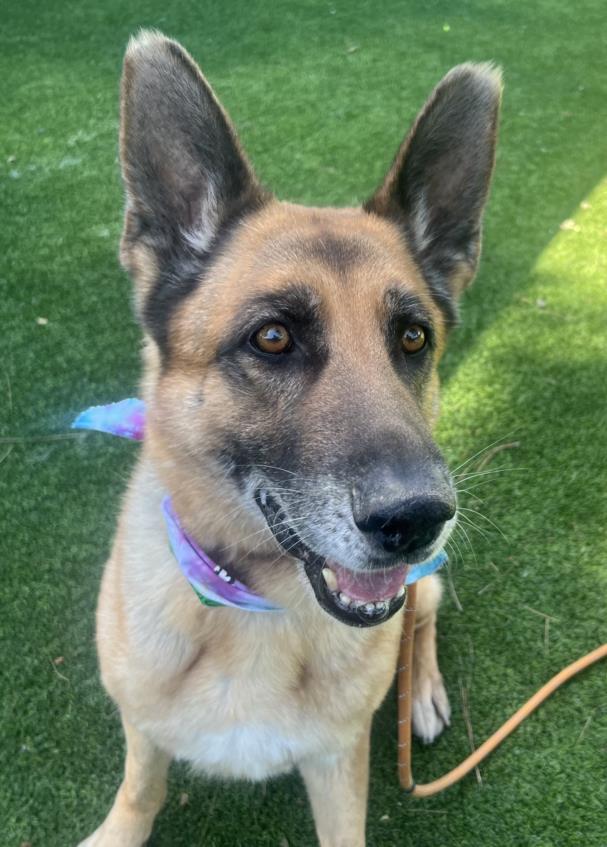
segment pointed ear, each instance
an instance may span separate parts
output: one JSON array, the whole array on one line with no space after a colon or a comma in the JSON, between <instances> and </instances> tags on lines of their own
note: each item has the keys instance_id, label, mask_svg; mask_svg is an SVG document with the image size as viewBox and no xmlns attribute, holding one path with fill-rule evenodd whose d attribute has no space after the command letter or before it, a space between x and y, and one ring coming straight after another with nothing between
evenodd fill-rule
<instances>
[{"instance_id":1,"label":"pointed ear","mask_svg":"<svg viewBox=\"0 0 607 847\"><path fill-rule=\"evenodd\" d=\"M457 316L457 297L474 276L480 252L482 215L493 169L501 89L501 73L489 64L463 64L452 69L436 87L400 148L383 184L364 207L367 211L390 218L402 227L409 245L437 301L452 323Z\"/></svg>"},{"instance_id":2,"label":"pointed ear","mask_svg":"<svg viewBox=\"0 0 607 847\"><path fill-rule=\"evenodd\" d=\"M258 207L265 197L241 148L229 120L195 62L179 44L157 33L145 31L130 41L125 58L122 79L120 153L127 200L121 255L122 263L149 288L158 275L170 275L174 287L179 285L180 264L191 269L199 258L208 255L225 227L248 211ZM149 291L138 293L139 305Z\"/></svg>"}]
</instances>

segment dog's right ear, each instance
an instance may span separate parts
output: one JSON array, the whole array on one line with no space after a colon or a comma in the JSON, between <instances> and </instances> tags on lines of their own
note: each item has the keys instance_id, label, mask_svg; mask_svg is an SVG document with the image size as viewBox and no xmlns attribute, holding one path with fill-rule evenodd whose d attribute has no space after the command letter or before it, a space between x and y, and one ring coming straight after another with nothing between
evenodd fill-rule
<instances>
[{"instance_id":1,"label":"dog's right ear","mask_svg":"<svg viewBox=\"0 0 607 847\"><path fill-rule=\"evenodd\" d=\"M384 182L364 207L368 212L388 218L399 226L435 298L451 324L456 321L458 296L475 275L480 252L483 209L486 201L493 169L501 91L501 73L489 64L463 64L452 69L436 87L401 146Z\"/></svg>"},{"instance_id":2,"label":"dog's right ear","mask_svg":"<svg viewBox=\"0 0 607 847\"><path fill-rule=\"evenodd\" d=\"M122 263L140 283L137 298L141 311L153 282L158 285L158 276L165 276L173 287L179 287L181 277L196 267L196 260L209 254L224 228L251 209L259 207L265 196L239 144L233 127L195 62L179 44L155 32L144 31L130 41L125 58L122 80L120 148L123 177L126 189L126 214L121 250Z\"/></svg>"}]
</instances>

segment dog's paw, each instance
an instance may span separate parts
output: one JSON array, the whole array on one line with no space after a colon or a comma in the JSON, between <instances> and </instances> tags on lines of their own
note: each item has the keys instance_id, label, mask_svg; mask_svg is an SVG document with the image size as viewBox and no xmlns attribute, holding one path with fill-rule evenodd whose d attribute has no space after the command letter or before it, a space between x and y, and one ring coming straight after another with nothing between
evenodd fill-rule
<instances>
[{"instance_id":1,"label":"dog's paw","mask_svg":"<svg viewBox=\"0 0 607 847\"><path fill-rule=\"evenodd\" d=\"M427 744L432 743L450 723L451 710L447 693L443 681L442 677L439 673L433 676L427 675L415 682L413 691L412 714L412 729L414 734Z\"/></svg>"}]
</instances>

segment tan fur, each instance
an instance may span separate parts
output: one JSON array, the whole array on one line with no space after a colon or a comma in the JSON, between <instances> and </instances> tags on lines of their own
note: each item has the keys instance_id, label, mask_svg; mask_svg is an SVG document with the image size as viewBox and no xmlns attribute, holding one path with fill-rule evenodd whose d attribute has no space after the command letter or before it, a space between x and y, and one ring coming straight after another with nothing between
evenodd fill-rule
<instances>
[{"instance_id":1,"label":"tan fur","mask_svg":"<svg viewBox=\"0 0 607 847\"><path fill-rule=\"evenodd\" d=\"M321 609L300 565L279 547L255 503L245 498L216 458L227 432L261 432L278 444L284 421L298 421L298 446L305 456L338 456L344 448L344 427L355 441L359 433L389 433L426 449L438 411L437 365L445 343L446 321L396 221L382 217L381 206L392 206L402 151L376 199L379 211L304 208L262 197L248 165L243 166L247 202L257 202L207 268L203 282L178 302L168 321L169 354L147 333L141 393L148 407L145 442L123 503L113 550L104 572L97 613L97 641L103 684L121 711L127 745L125 778L105 822L80 847L142 847L166 794L166 774L170 758L186 759L205 772L225 777L260 779L299 767L308 790L321 847L364 847L370 729L372 717L393 682L403 611L380 625L358 629L342 624ZM277 292L302 279L321 306L330 352L328 363L294 409L285 398L264 404L263 394L236 390L222 369L218 352L246 300L257 293ZM121 259L135 279L137 311L143 315L160 277L159 256L166 258L164 235L149 226L154 193L147 193L137 169L137 156L145 157L147 172L157 163L138 124L149 112L137 100L176 75L213 112L211 129L229 145L236 138L208 85L188 55L173 42L146 33L129 47L123 81L122 156L128 199ZM160 504L168 491L182 523L203 548L221 551L239 578L284 611L262 614L203 606L179 570L168 547ZM449 705L436 659L436 614L441 594L440 581L432 576L419 582L413 706L415 729L430 741L449 723ZM435 334L432 370L418 389L397 374L381 331L385 292L395 287L415 295L431 318ZM197 168L182 122L178 125L185 163L175 191L162 194L176 214L191 212L181 194L190 190L189 175L205 177L210 223L220 219L213 174ZM497 86L466 65L466 70L447 78L448 85ZM332 261L331 245L338 244L356 258ZM160 144L172 124L156 129ZM484 201L485 184L479 189L478 216Z\"/></svg>"},{"instance_id":2,"label":"tan fur","mask_svg":"<svg viewBox=\"0 0 607 847\"><path fill-rule=\"evenodd\" d=\"M127 778L104 826L84 844L88 847L137 847L163 794L158 784L164 779L166 757L160 750L183 757L192 739L248 724L271 725L275 734L298 738L302 756L273 763L263 773L253 774L237 755L213 771L223 776L258 777L300 765L309 789L322 846L363 845L369 719L381 702L393 678L402 618L401 613L379 628L352 630L328 616L294 576L292 559L277 556L275 544L269 536L245 577L252 587L290 611L288 618L203 607L174 564L159 515L162 492L172 490L179 515L198 537L213 546L229 545L235 557L247 551L247 538L260 529L259 517L240 512L234 521L231 489L215 477L205 479L191 457L196 453L196 402L188 416L173 413L195 395L208 348L219 339L224 321L236 309L244 278L248 289L280 284L275 265L266 264L257 238L268 229L290 233L283 249L322 226L333 233L351 232L354 225L362 245L370 230L385 250L371 249L368 264L358 271L375 277L378 287L406 263L411 286L433 307L412 263L391 230L357 211L309 210L273 204L234 246L234 256L254 256L253 266L227 255L213 275L222 280L222 295L212 316L209 304L214 295L208 286L179 312L174 321L175 359L170 373L161 373L153 343L146 345L143 391L152 413L142 455L127 494L112 555L105 571L98 609L98 645L103 681L128 726ZM375 343L364 321L368 295L353 303L346 319L340 304L340 283L320 264L298 255L296 269L317 280L332 306L334 321L342 319L340 343L350 349L351 369L360 369L360 360ZM434 625L419 643L422 672L416 676L416 687L427 699L427 686L436 684ZM431 617L441 597L433 578L420 582L419 600L423 618ZM205 345L187 326L206 320ZM228 412L229 400L216 385L218 396Z\"/></svg>"}]
</instances>

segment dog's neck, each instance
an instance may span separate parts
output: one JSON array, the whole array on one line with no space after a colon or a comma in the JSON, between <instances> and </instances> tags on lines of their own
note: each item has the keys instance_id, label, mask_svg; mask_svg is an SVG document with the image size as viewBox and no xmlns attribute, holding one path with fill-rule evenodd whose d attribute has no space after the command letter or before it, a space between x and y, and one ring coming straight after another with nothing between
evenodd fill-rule
<instances>
[{"instance_id":1,"label":"dog's neck","mask_svg":"<svg viewBox=\"0 0 607 847\"><path fill-rule=\"evenodd\" d=\"M165 530L178 565L203 604L211 606L224 605L249 611L266 612L276 611L279 607L248 586L250 574L264 572L263 565L285 558L279 549L262 550L267 544L254 540L260 535L259 527L254 531L248 525L257 514L246 517L244 506L235 504L222 478L212 479L211 472L206 476L198 467L193 474L190 466L179 467L164 450L162 440L157 438L146 420L145 404L133 397L124 401L88 409L79 415L73 425L77 429L94 429L139 442L146 436L142 459L156 479L153 489L175 492L175 505L165 492L158 513L164 516ZM266 529L262 523L261 533Z\"/></svg>"},{"instance_id":2,"label":"dog's neck","mask_svg":"<svg viewBox=\"0 0 607 847\"><path fill-rule=\"evenodd\" d=\"M201 468L194 473L190 469L177 465L165 454L162 443L150 428L142 450L141 463L146 469L149 487L164 495L168 491L174 492L172 502L180 524L195 543L215 563L248 589L254 597L263 598L270 606L285 610L296 610L300 614L325 616L314 598L300 564L282 550L267 529L263 518L254 505L249 509L241 504L227 485L217 478L210 470L207 476ZM160 517L161 506L159 501L157 509Z\"/></svg>"}]
</instances>

